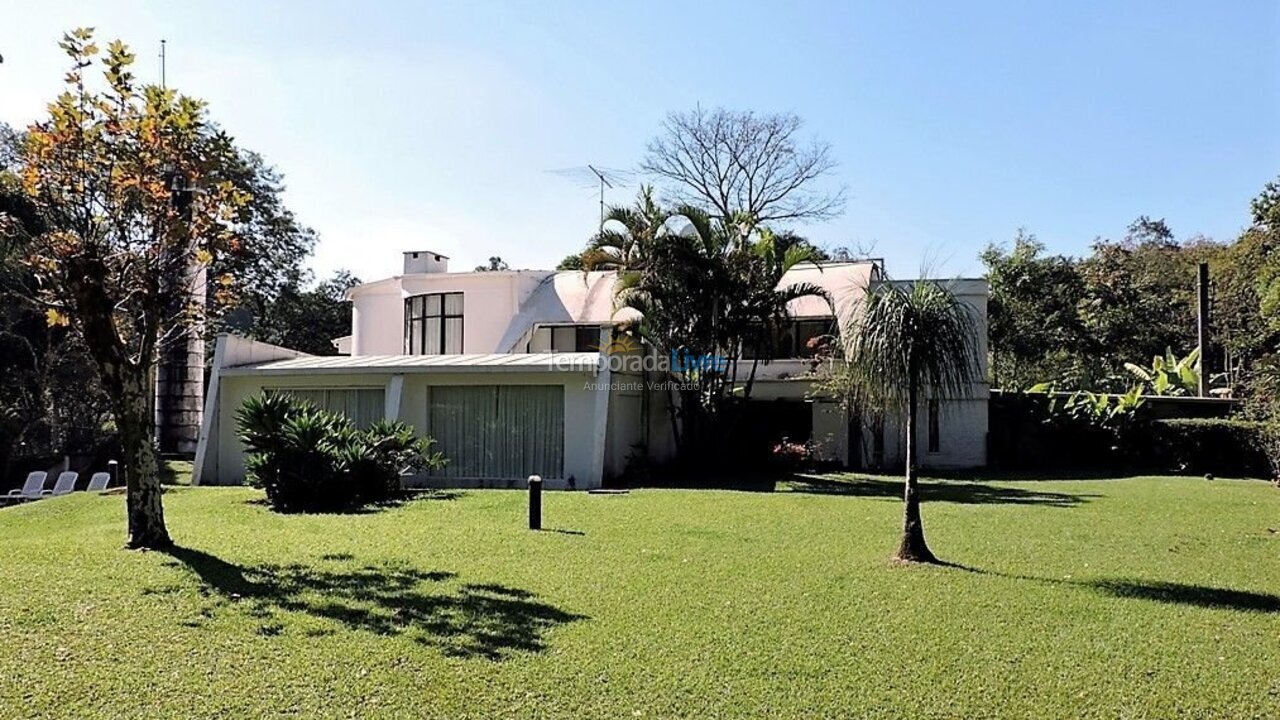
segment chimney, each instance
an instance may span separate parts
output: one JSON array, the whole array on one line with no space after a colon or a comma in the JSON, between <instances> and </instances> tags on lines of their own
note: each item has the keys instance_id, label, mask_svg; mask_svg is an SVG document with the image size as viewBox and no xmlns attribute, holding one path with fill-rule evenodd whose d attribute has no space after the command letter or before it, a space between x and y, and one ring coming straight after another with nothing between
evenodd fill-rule
<instances>
[{"instance_id":1,"label":"chimney","mask_svg":"<svg viewBox=\"0 0 1280 720\"><path fill-rule=\"evenodd\" d=\"M431 251L413 251L404 253L404 274L447 273L448 257Z\"/></svg>"}]
</instances>

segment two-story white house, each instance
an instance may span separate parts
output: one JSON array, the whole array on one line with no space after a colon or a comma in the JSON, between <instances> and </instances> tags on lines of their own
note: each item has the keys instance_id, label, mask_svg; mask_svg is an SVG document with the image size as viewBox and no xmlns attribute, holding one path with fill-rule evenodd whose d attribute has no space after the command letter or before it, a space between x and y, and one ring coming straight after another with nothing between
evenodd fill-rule
<instances>
[{"instance_id":1,"label":"two-story white house","mask_svg":"<svg viewBox=\"0 0 1280 720\"><path fill-rule=\"evenodd\" d=\"M203 484L238 484L244 480L244 454L233 427L235 411L247 397L264 392L287 392L350 416L359 425L383 418L402 420L434 438L450 462L444 470L406 480L413 485L509 486L537 473L552 487L592 488L622 475L637 459L659 464L675 454L668 392L653 383L660 378L633 362L619 362L613 355L641 357L645 350L630 346L613 328L632 317L614 307L615 272L545 271L448 272L448 258L429 251L404 253L404 274L354 287L347 294L353 306L352 335L334 340L342 355L320 357L233 336L219 337L206 400L194 481ZM785 274L781 285L809 282L828 290L835 308L819 297L799 299L788 307L791 317L774 357L760 359L748 409L743 414L744 436L762 446L783 437L812 443L820 457L851 467L886 467L900 462L901 429L895 418L857 417L850 423L837 402L811 397L812 339L833 333L857 314L866 286L883 280L876 261L802 265ZM988 387L979 382L962 398L928 402L919 414L923 465L930 467L971 467L985 465ZM951 287L976 310L979 353L985 364L987 286L984 280L959 280Z\"/></svg>"}]
</instances>

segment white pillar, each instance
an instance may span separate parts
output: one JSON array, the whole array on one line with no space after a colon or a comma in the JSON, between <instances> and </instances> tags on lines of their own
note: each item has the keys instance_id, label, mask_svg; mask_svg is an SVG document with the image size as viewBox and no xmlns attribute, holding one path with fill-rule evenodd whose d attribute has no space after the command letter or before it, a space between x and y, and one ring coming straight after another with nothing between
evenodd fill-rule
<instances>
[{"instance_id":1,"label":"white pillar","mask_svg":"<svg viewBox=\"0 0 1280 720\"><path fill-rule=\"evenodd\" d=\"M400 420L400 411L403 393L404 377L402 374L396 374L391 376L387 384L385 392L384 411L384 416L387 421L393 422Z\"/></svg>"}]
</instances>

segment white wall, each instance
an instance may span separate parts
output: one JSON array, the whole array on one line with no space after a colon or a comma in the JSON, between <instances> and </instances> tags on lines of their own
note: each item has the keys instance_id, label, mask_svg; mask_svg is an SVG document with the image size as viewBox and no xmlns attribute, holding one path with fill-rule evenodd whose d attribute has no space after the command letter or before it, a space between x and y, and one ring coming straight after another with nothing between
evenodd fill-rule
<instances>
[{"instance_id":1,"label":"white wall","mask_svg":"<svg viewBox=\"0 0 1280 720\"><path fill-rule=\"evenodd\" d=\"M350 349L351 355L389 355L402 354L404 350L403 336L404 330L404 300L398 283L386 283L361 289L360 293L353 296L352 331Z\"/></svg>"},{"instance_id":2,"label":"white wall","mask_svg":"<svg viewBox=\"0 0 1280 720\"><path fill-rule=\"evenodd\" d=\"M354 288L351 294L353 306L352 356L403 354L404 298L422 294L463 292L463 354L504 353L509 349L499 345L513 319L519 312L521 303L549 273L538 271L512 271L475 273L437 273L408 275Z\"/></svg>"},{"instance_id":3,"label":"white wall","mask_svg":"<svg viewBox=\"0 0 1280 720\"><path fill-rule=\"evenodd\" d=\"M549 384L564 385L564 478L545 478L548 488L565 488L571 475L579 489L599 486L603 477L596 428L603 428L606 418L595 416L608 408L600 408L596 392L587 386L595 380L591 373L545 372L516 373L490 372L431 373L404 374L398 418L429 435L428 412L429 388L434 385ZM245 399L261 393L264 388L287 387L388 387L395 376L387 373L361 373L349 374L301 373L297 375L224 375L220 381L218 424L210 431L217 441L216 452L201 480L202 484L240 484L244 482L244 448L236 437L233 416ZM508 486L517 482L498 481L467 484ZM413 484L429 484L442 482L415 477Z\"/></svg>"}]
</instances>

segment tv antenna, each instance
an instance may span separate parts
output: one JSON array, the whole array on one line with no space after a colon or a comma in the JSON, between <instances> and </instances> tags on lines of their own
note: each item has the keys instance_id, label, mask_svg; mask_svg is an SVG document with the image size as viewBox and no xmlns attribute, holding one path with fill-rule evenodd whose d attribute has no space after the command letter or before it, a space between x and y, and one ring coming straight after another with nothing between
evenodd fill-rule
<instances>
[{"instance_id":1,"label":"tv antenna","mask_svg":"<svg viewBox=\"0 0 1280 720\"><path fill-rule=\"evenodd\" d=\"M549 171L572 181L584 189L594 189L598 187L599 195L600 223L600 230L603 230L605 211L605 190L627 186L634 178L635 173L628 171L587 164L588 165Z\"/></svg>"}]
</instances>

